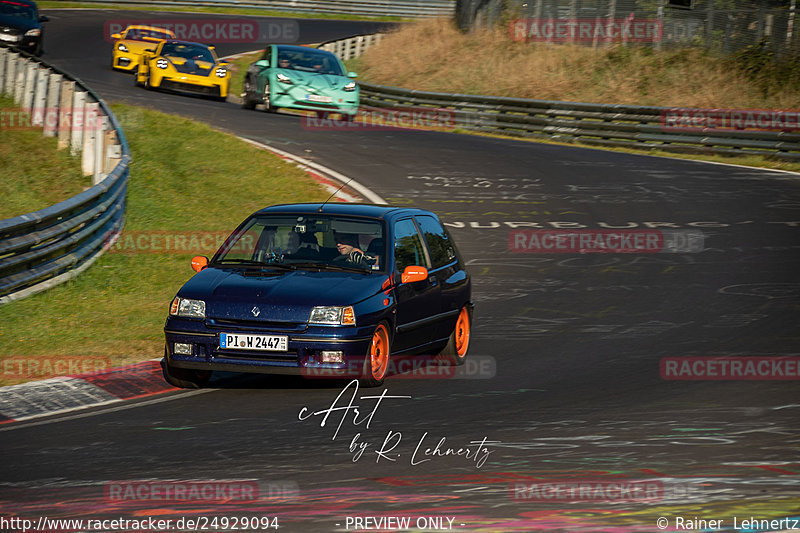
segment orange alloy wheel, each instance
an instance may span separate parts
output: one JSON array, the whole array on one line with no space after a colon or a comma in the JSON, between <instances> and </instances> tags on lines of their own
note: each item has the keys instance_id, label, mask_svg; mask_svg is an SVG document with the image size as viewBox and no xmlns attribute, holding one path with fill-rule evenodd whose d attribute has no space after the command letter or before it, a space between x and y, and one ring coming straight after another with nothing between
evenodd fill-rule
<instances>
[{"instance_id":1,"label":"orange alloy wheel","mask_svg":"<svg viewBox=\"0 0 800 533\"><path fill-rule=\"evenodd\" d=\"M465 307L461 309L455 328L455 343L456 353L459 358L465 357L469 346L470 334L470 322L467 308Z\"/></svg>"},{"instance_id":2,"label":"orange alloy wheel","mask_svg":"<svg viewBox=\"0 0 800 533\"><path fill-rule=\"evenodd\" d=\"M383 379L387 371L389 358L389 343L387 330L382 323L376 329L373 335L370 352L372 378L378 381Z\"/></svg>"}]
</instances>

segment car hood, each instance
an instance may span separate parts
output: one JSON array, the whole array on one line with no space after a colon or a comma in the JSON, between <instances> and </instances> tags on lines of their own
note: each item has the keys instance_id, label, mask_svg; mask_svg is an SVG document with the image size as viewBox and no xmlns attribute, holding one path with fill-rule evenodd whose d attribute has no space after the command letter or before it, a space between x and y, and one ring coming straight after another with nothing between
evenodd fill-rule
<instances>
[{"instance_id":1,"label":"car hood","mask_svg":"<svg viewBox=\"0 0 800 533\"><path fill-rule=\"evenodd\" d=\"M128 49L130 53L141 54L147 49L156 49L161 41L157 39L149 40L141 41L143 40L132 40L120 40Z\"/></svg>"},{"instance_id":2,"label":"car hood","mask_svg":"<svg viewBox=\"0 0 800 533\"><path fill-rule=\"evenodd\" d=\"M341 90L351 79L343 76L305 72L295 70L281 69L276 70L286 75L292 80L294 84L307 88L312 88L318 91L323 92L334 90Z\"/></svg>"},{"instance_id":3,"label":"car hood","mask_svg":"<svg viewBox=\"0 0 800 533\"><path fill-rule=\"evenodd\" d=\"M40 27L40 23L36 20L6 15L0 15L0 27L8 27L25 32L24 31Z\"/></svg>"},{"instance_id":4,"label":"car hood","mask_svg":"<svg viewBox=\"0 0 800 533\"><path fill-rule=\"evenodd\" d=\"M182 57L166 56L178 72L187 74L208 75L211 71L215 64L216 63L200 60L187 59Z\"/></svg>"},{"instance_id":5,"label":"car hood","mask_svg":"<svg viewBox=\"0 0 800 533\"><path fill-rule=\"evenodd\" d=\"M352 305L381 291L385 277L378 274L365 274L342 272L300 270L292 271L251 270L207 268L190 279L179 292L180 297L204 300L206 304L206 318L237 319L252 321L273 321L306 322L312 307L326 305ZM254 307L258 307L257 316L253 312Z\"/></svg>"}]
</instances>

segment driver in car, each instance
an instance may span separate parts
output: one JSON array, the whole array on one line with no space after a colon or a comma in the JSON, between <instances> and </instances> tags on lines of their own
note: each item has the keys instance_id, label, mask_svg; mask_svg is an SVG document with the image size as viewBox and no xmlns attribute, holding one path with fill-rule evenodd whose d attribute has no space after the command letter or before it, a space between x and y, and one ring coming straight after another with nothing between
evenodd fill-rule
<instances>
[{"instance_id":1,"label":"driver in car","mask_svg":"<svg viewBox=\"0 0 800 533\"><path fill-rule=\"evenodd\" d=\"M351 265L357 266L368 267L377 263L377 257L367 254L358 247L358 238L356 234L342 233L336 233L336 247L340 255L333 260L339 262L343 261Z\"/></svg>"}]
</instances>

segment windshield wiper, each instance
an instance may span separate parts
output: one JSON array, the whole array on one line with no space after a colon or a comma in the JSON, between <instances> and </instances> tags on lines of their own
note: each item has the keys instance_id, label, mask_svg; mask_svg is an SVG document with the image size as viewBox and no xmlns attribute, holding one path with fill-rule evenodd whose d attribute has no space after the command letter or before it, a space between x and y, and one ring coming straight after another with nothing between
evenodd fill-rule
<instances>
[{"instance_id":1,"label":"windshield wiper","mask_svg":"<svg viewBox=\"0 0 800 533\"><path fill-rule=\"evenodd\" d=\"M280 268L290 270L296 270L296 266L292 264L268 262L240 259L227 259L213 263L209 266L230 266L234 265L238 267L253 268L263 269L270 268Z\"/></svg>"},{"instance_id":2,"label":"windshield wiper","mask_svg":"<svg viewBox=\"0 0 800 533\"><path fill-rule=\"evenodd\" d=\"M293 263L293 266L311 268L317 268L321 270L331 270L346 271L362 273L366 273L370 270L356 266L314 262L304 262L302 263Z\"/></svg>"}]
</instances>

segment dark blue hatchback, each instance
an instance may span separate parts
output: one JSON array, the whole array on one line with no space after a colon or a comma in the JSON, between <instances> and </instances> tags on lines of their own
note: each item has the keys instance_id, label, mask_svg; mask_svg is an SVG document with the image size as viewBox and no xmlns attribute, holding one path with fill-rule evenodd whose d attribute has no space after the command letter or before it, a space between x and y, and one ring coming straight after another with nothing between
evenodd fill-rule
<instances>
[{"instance_id":1,"label":"dark blue hatchback","mask_svg":"<svg viewBox=\"0 0 800 533\"><path fill-rule=\"evenodd\" d=\"M365 386L381 385L390 367L390 356L444 355L457 365L463 363L469 347L472 315L471 284L454 242L436 215L426 210L355 204L295 204L268 207L251 215L229 237L212 258L194 257L191 265L198 273L180 289L171 306L165 326L166 347L163 367L166 380L179 387L202 387L213 370L359 378Z\"/></svg>"}]
</instances>

